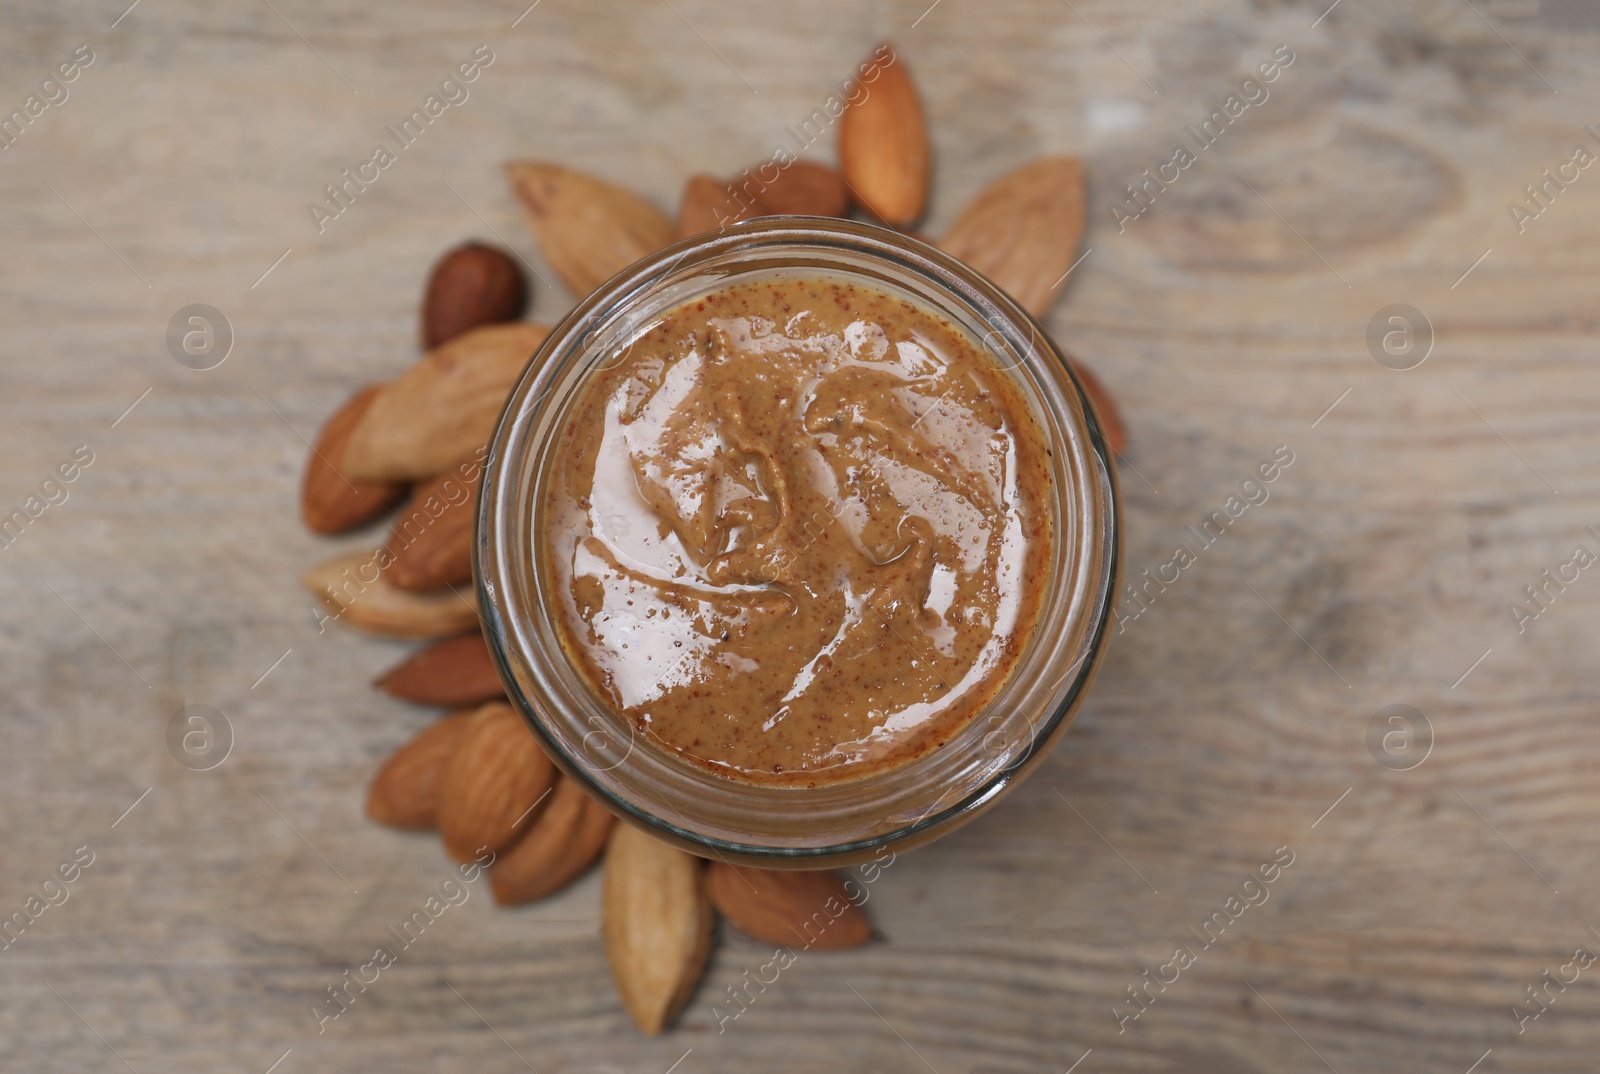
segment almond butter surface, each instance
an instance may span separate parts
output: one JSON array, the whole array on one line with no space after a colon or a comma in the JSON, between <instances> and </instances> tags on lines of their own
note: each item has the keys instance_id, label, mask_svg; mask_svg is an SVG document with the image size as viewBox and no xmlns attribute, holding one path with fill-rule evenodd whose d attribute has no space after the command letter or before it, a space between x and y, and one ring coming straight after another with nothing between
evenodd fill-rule
<instances>
[{"instance_id":1,"label":"almond butter surface","mask_svg":"<svg viewBox=\"0 0 1600 1074\"><path fill-rule=\"evenodd\" d=\"M1054 540L1048 447L1027 400L970 335L943 317L862 283L797 276L728 285L659 315L623 356L581 385L563 419L538 552L550 566L549 609L567 652L606 702L647 741L727 780L805 786L862 777L922 758L961 731L1009 676L1039 615L1042 590L1028 581L1044 571ZM706 444L738 445L736 466Z\"/></svg>"}]
</instances>

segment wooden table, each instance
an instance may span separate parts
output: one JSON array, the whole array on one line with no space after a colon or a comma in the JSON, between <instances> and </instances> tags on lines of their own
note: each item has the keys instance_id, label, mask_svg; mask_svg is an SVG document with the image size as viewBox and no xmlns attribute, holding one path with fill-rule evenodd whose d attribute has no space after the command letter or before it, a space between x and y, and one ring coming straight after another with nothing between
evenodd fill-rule
<instances>
[{"instance_id":1,"label":"wooden table","mask_svg":"<svg viewBox=\"0 0 1600 1074\"><path fill-rule=\"evenodd\" d=\"M1521 630L1510 608L1583 547L1600 554L1600 373L1595 369L1600 172L1573 167L1519 232L1507 207L1586 146L1600 153L1600 18L1572 3L1274 4L878 2L440 4L75 0L15 5L0 18L0 105L13 109L82 44L94 59L0 155L1 512L21 506L80 445L94 460L0 555L5 717L0 727L0 913L41 911L0 955L0 1066L9 1071L579 1071L840 1070L961 1072L1591 1071L1600 1068L1600 968L1578 968L1573 950L1600 951L1595 828L1600 757L1600 569L1579 570ZM382 831L361 818L362 789L378 761L429 717L367 688L403 646L315 628L296 578L308 563L374 539L316 540L294 516L305 439L350 389L413 360L420 281L436 253L469 235L510 244L548 276L497 170L512 155L558 159L634 186L668 208L691 171L729 172L767 157L885 35L916 71L933 124L938 182L926 230L937 235L980 183L1042 151L1081 154L1093 179L1088 253L1048 323L1120 398L1135 438L1122 475L1130 576L1155 569L1282 444L1294 461L1121 635L1075 728L1032 781L981 821L887 869L867 905L885 941L851 953L805 955L720 1034L713 1008L769 951L727 936L679 1028L658 1040L636 1034L615 999L597 936L597 877L526 911L496 911L479 885L320 1033L310 1005L436 889L447 868L434 840ZM469 92L319 234L306 207L482 44L495 56ZM210 371L180 366L164 339L175 311L214 305L233 327L232 354ZM188 704L220 710L234 741L219 767L189 771L168 752L168 724ZM1426 362L1405 371L1375 361L1368 322L1394 303L1423 312L1435 338ZM1119 229L1111 211L1186 138L1197 159ZM1433 742L1384 740L1391 703L1423 713ZM1261 88L1208 149L1183 130ZM94 861L47 907L43 881L81 846ZM1264 88L1239 83L1283 44L1295 58ZM1548 970L1546 1012L1519 1025L1513 1009ZM1263 887L1246 879L1282 846L1294 861ZM556 318L570 297L540 286L534 315ZM1216 912L1229 927L1205 947L1196 932Z\"/></svg>"}]
</instances>

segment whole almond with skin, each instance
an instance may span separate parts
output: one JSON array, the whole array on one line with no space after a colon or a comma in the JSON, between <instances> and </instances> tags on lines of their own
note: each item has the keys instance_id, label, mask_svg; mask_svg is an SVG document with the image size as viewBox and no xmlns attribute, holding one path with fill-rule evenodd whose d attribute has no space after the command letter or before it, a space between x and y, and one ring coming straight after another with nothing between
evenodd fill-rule
<instances>
[{"instance_id":1,"label":"whole almond with skin","mask_svg":"<svg viewBox=\"0 0 1600 1074\"><path fill-rule=\"evenodd\" d=\"M417 703L450 707L478 705L504 697L504 690L481 630L437 642L420 650L392 669L374 684L377 688L393 697Z\"/></svg>"},{"instance_id":2,"label":"whole almond with skin","mask_svg":"<svg viewBox=\"0 0 1600 1074\"><path fill-rule=\"evenodd\" d=\"M1033 315L1042 318L1060 292L1058 285L1076 259L1084 228L1084 190L1080 163L1076 158L1060 156L1038 159L987 184L967 205L938 245L997 284Z\"/></svg>"},{"instance_id":3,"label":"whole almond with skin","mask_svg":"<svg viewBox=\"0 0 1600 1074\"><path fill-rule=\"evenodd\" d=\"M439 832L449 857L465 865L485 849L497 854L515 841L534 817L534 809L548 793L555 778L555 769L521 718L508 704L492 702L472 713L443 775L437 812Z\"/></svg>"},{"instance_id":4,"label":"whole almond with skin","mask_svg":"<svg viewBox=\"0 0 1600 1074\"><path fill-rule=\"evenodd\" d=\"M750 216L750 207L738 204L728 192L727 184L711 175L701 173L690 177L686 184L681 198L676 229L677 237L681 239L717 229Z\"/></svg>"},{"instance_id":5,"label":"whole almond with skin","mask_svg":"<svg viewBox=\"0 0 1600 1074\"><path fill-rule=\"evenodd\" d=\"M369 786L366 801L366 815L375 822L398 828L418 830L434 828L444 772L467 724L466 715L457 713L446 717L425 728L393 754L378 771Z\"/></svg>"},{"instance_id":6,"label":"whole almond with skin","mask_svg":"<svg viewBox=\"0 0 1600 1074\"><path fill-rule=\"evenodd\" d=\"M445 253L433 266L425 291L421 314L422 346L426 351L480 325L515 321L521 318L528 305L528 284L522 269L512 257L501 249L476 242L470 242Z\"/></svg>"},{"instance_id":7,"label":"whole almond with skin","mask_svg":"<svg viewBox=\"0 0 1600 1074\"><path fill-rule=\"evenodd\" d=\"M849 191L838 172L826 166L798 159L780 170L776 179L762 187L756 199L756 215L806 215L832 217L842 217L848 214L851 203Z\"/></svg>"},{"instance_id":8,"label":"whole almond with skin","mask_svg":"<svg viewBox=\"0 0 1600 1074\"><path fill-rule=\"evenodd\" d=\"M743 220L772 215L804 215L842 217L848 214L851 199L842 178L832 168L804 161L795 161L779 170L772 182L765 182L750 169L729 183L703 173L691 177L686 184L680 205L676 232L680 239L715 230Z\"/></svg>"},{"instance_id":9,"label":"whole almond with skin","mask_svg":"<svg viewBox=\"0 0 1600 1074\"><path fill-rule=\"evenodd\" d=\"M1118 455L1125 453L1128 439L1125 423L1113 398L1095 374L1080 361L1069 357L1069 364L1080 381L1093 408L1108 446Z\"/></svg>"},{"instance_id":10,"label":"whole almond with skin","mask_svg":"<svg viewBox=\"0 0 1600 1074\"><path fill-rule=\"evenodd\" d=\"M301 514L304 524L314 533L325 535L337 534L367 521L391 506L404 494L406 485L401 482L355 478L343 473L340 464L353 431L380 391L382 385L369 385L359 390L328 418L313 445L302 481Z\"/></svg>"},{"instance_id":11,"label":"whole almond with skin","mask_svg":"<svg viewBox=\"0 0 1600 1074\"><path fill-rule=\"evenodd\" d=\"M603 874L602 919L606 951L614 981L627 1011L642 1031L657 1035L685 1005L702 976L711 945L712 911L704 889L703 862L624 823L614 827L607 846Z\"/></svg>"},{"instance_id":12,"label":"whole almond with skin","mask_svg":"<svg viewBox=\"0 0 1600 1074\"><path fill-rule=\"evenodd\" d=\"M707 888L712 905L737 928L755 939L796 949L828 950L855 947L870 941L871 928L863 912L849 897L841 880L829 871L760 870L717 861L707 867Z\"/></svg>"},{"instance_id":13,"label":"whole almond with skin","mask_svg":"<svg viewBox=\"0 0 1600 1074\"><path fill-rule=\"evenodd\" d=\"M604 849L616 818L590 796L575 780L559 776L554 789L531 829L510 850L496 860L491 870L491 887L495 901L501 905L515 905L534 901L557 891L585 871Z\"/></svg>"},{"instance_id":14,"label":"whole almond with skin","mask_svg":"<svg viewBox=\"0 0 1600 1074\"><path fill-rule=\"evenodd\" d=\"M549 263L575 298L582 299L628 265L674 241L674 223L650 203L631 192L590 175L555 164L533 161L519 161L506 164L508 178L535 238Z\"/></svg>"},{"instance_id":15,"label":"whole almond with skin","mask_svg":"<svg viewBox=\"0 0 1600 1074\"><path fill-rule=\"evenodd\" d=\"M842 175L858 204L887 224L904 229L921 217L927 197L931 153L922 109L908 67L887 43L875 52L878 74L876 80L862 80L865 99L846 105L839 121L839 156Z\"/></svg>"},{"instance_id":16,"label":"whole almond with skin","mask_svg":"<svg viewBox=\"0 0 1600 1074\"><path fill-rule=\"evenodd\" d=\"M482 467L475 462L452 469L413 488L412 495L396 517L386 549L394 558L386 573L394 584L402 589L426 591L472 581L472 550L478 490L482 477Z\"/></svg>"},{"instance_id":17,"label":"whole almond with skin","mask_svg":"<svg viewBox=\"0 0 1600 1074\"><path fill-rule=\"evenodd\" d=\"M511 390L548 333L549 325L517 324L481 326L433 349L380 391L355 426L344 454L342 469L352 479L418 480L433 477L469 456L489 440Z\"/></svg>"},{"instance_id":18,"label":"whole almond with skin","mask_svg":"<svg viewBox=\"0 0 1600 1074\"><path fill-rule=\"evenodd\" d=\"M375 552L357 552L334 558L314 567L301 578L306 589L316 598L332 619L355 629L387 637L422 639L458 634L479 624L474 592L469 588L460 593L448 589L434 593L419 593L398 589L383 574L389 554L381 548Z\"/></svg>"}]
</instances>

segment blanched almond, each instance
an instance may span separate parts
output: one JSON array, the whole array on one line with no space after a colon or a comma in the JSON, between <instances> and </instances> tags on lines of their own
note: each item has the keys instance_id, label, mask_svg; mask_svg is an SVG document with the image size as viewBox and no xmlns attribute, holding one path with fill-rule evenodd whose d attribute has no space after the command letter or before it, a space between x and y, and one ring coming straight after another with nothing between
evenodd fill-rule
<instances>
[{"instance_id":1,"label":"blanched almond","mask_svg":"<svg viewBox=\"0 0 1600 1074\"><path fill-rule=\"evenodd\" d=\"M382 574L389 554L381 549L373 553L356 552L324 562L308 571L302 578L303 585L336 620L353 628L384 636L419 639L457 634L478 625L474 591L469 587L459 592L448 590L424 594L398 589Z\"/></svg>"},{"instance_id":2,"label":"blanched almond","mask_svg":"<svg viewBox=\"0 0 1600 1074\"><path fill-rule=\"evenodd\" d=\"M1060 156L1038 159L999 178L982 188L963 211L938 245L990 279L1036 317L1043 317L1060 291L1058 284L1077 258L1084 226L1084 195L1081 168L1077 158Z\"/></svg>"},{"instance_id":3,"label":"blanched almond","mask_svg":"<svg viewBox=\"0 0 1600 1074\"><path fill-rule=\"evenodd\" d=\"M444 773L437 813L439 831L448 856L459 863L470 862L485 849L497 853L508 847L527 826L555 779L555 769L520 716L506 703L490 703L472 713Z\"/></svg>"},{"instance_id":4,"label":"blanched almond","mask_svg":"<svg viewBox=\"0 0 1600 1074\"><path fill-rule=\"evenodd\" d=\"M548 333L550 326L535 324L504 324L478 327L438 347L381 390L356 425L344 455L343 470L351 478L414 480L429 478L466 459L489 440L511 390Z\"/></svg>"},{"instance_id":5,"label":"blanched almond","mask_svg":"<svg viewBox=\"0 0 1600 1074\"><path fill-rule=\"evenodd\" d=\"M659 1033L685 1005L703 973L711 942L712 910L705 894L702 861L625 824L614 827L607 847L603 879L602 919L607 957L623 1004L641 1030L651 1034Z\"/></svg>"},{"instance_id":6,"label":"blanched almond","mask_svg":"<svg viewBox=\"0 0 1600 1074\"><path fill-rule=\"evenodd\" d=\"M871 926L838 877L827 871L760 870L716 861L707 866L707 889L713 905L736 927L757 940L798 949L839 949L857 946L871 940Z\"/></svg>"},{"instance_id":7,"label":"blanched almond","mask_svg":"<svg viewBox=\"0 0 1600 1074\"><path fill-rule=\"evenodd\" d=\"M582 299L623 268L674 241L673 223L658 209L634 193L593 176L555 164L535 161L519 161L506 164L507 176L535 238L549 263L575 298Z\"/></svg>"}]
</instances>

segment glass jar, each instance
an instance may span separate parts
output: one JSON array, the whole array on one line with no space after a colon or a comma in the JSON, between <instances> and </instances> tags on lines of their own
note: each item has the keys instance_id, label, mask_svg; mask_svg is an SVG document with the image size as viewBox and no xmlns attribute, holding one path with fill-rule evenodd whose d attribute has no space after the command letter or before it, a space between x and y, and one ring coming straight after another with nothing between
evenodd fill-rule
<instances>
[{"instance_id":1,"label":"glass jar","mask_svg":"<svg viewBox=\"0 0 1600 1074\"><path fill-rule=\"evenodd\" d=\"M1117 573L1117 491L1109 452L1082 388L1060 352L1017 303L962 263L909 236L852 221L803 217L762 218L677 243L631 266L578 304L550 334L510 397L488 452L475 551L477 582L485 630L508 695L559 767L615 812L690 852L770 868L820 868L868 859L885 847L907 849L948 832L995 804L1031 771L1065 730L1090 684L1105 646ZM541 559L543 515L558 431L588 375L616 360L661 314L733 283L795 273L838 278L908 298L962 328L1019 384L1052 453L1051 510L1057 537L1038 619L1012 672L986 707L942 747L905 763L855 780L802 788L737 782L691 765L644 739L598 694L564 650L546 598L551 578Z\"/></svg>"}]
</instances>

